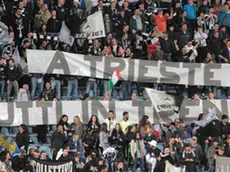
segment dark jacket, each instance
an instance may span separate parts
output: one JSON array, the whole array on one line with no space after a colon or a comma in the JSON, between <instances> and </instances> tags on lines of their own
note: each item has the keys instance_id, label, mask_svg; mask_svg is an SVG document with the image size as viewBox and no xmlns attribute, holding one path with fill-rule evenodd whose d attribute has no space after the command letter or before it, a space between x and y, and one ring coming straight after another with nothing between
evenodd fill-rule
<instances>
[{"instance_id":1,"label":"dark jacket","mask_svg":"<svg viewBox=\"0 0 230 172\"><path fill-rule=\"evenodd\" d=\"M196 163L197 162L196 159L195 153L193 151L187 152L183 151L181 159L181 164L186 166L186 170L195 171ZM184 161L188 158L189 159L193 159L193 160L192 162L188 161Z\"/></svg>"},{"instance_id":2,"label":"dark jacket","mask_svg":"<svg viewBox=\"0 0 230 172\"><path fill-rule=\"evenodd\" d=\"M122 146L120 147L124 146L124 144L126 141L125 137L122 131L118 132L114 129L112 132L111 137L109 139L110 144L116 146Z\"/></svg>"},{"instance_id":3,"label":"dark jacket","mask_svg":"<svg viewBox=\"0 0 230 172\"><path fill-rule=\"evenodd\" d=\"M15 155L11 161L12 161L12 169L15 171L19 171L24 169L26 165L27 161L28 160L24 157L20 158L17 154L16 157Z\"/></svg>"},{"instance_id":4,"label":"dark jacket","mask_svg":"<svg viewBox=\"0 0 230 172\"><path fill-rule=\"evenodd\" d=\"M42 99L43 97L45 101L53 101L54 97L55 99L56 97L55 91L51 88L48 90L44 89L42 95Z\"/></svg>"},{"instance_id":5,"label":"dark jacket","mask_svg":"<svg viewBox=\"0 0 230 172\"><path fill-rule=\"evenodd\" d=\"M55 149L57 152L63 147L67 140L67 138L65 134L63 133L61 133L57 131L56 131L52 134L51 139L51 147Z\"/></svg>"},{"instance_id":6,"label":"dark jacket","mask_svg":"<svg viewBox=\"0 0 230 172\"><path fill-rule=\"evenodd\" d=\"M8 66L6 70L7 80L13 81L20 80L20 79L22 75L22 74L19 68L15 66L12 68L11 68Z\"/></svg>"},{"instance_id":7,"label":"dark jacket","mask_svg":"<svg viewBox=\"0 0 230 172\"><path fill-rule=\"evenodd\" d=\"M205 130L204 132L206 133L204 133L206 137L210 137L209 136L213 137L217 137L221 136L221 123L220 121L216 119L217 120L214 120L207 125L206 125L204 129Z\"/></svg>"},{"instance_id":8,"label":"dark jacket","mask_svg":"<svg viewBox=\"0 0 230 172\"><path fill-rule=\"evenodd\" d=\"M27 132L20 133L18 132L16 136L16 142L19 148L22 148L20 147L25 146L25 149L26 151L29 145L30 139L29 133Z\"/></svg>"},{"instance_id":9,"label":"dark jacket","mask_svg":"<svg viewBox=\"0 0 230 172\"><path fill-rule=\"evenodd\" d=\"M61 26L61 22L57 19L53 19L52 17L48 20L47 25L47 32L56 33L60 32Z\"/></svg>"},{"instance_id":10,"label":"dark jacket","mask_svg":"<svg viewBox=\"0 0 230 172\"><path fill-rule=\"evenodd\" d=\"M224 147L225 151L224 149L224 152L227 157L230 157L230 145L227 143Z\"/></svg>"}]
</instances>

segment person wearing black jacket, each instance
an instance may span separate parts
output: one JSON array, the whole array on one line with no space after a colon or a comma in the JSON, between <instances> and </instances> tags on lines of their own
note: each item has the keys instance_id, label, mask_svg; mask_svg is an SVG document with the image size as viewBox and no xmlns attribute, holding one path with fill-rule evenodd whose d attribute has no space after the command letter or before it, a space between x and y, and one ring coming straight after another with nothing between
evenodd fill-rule
<instances>
[{"instance_id":1,"label":"person wearing black jacket","mask_svg":"<svg viewBox=\"0 0 230 172\"><path fill-rule=\"evenodd\" d=\"M3 101L3 95L4 97L3 93L4 95L5 80L6 76L5 71L6 73L6 67L4 63L4 59L2 58L0 58L0 102Z\"/></svg>"},{"instance_id":2,"label":"person wearing black jacket","mask_svg":"<svg viewBox=\"0 0 230 172\"><path fill-rule=\"evenodd\" d=\"M161 160L162 164L161 169L162 172L165 172L165 162L168 161L173 165L174 163L172 156L170 154L170 147L169 146L165 146L163 150L163 154L161 154Z\"/></svg>"},{"instance_id":3,"label":"person wearing black jacket","mask_svg":"<svg viewBox=\"0 0 230 172\"><path fill-rule=\"evenodd\" d=\"M13 157L11 161L12 161L12 168L13 170L18 172L24 169L26 166L27 161L26 154L25 150L21 149L23 150L20 150L19 154Z\"/></svg>"},{"instance_id":4,"label":"person wearing black jacket","mask_svg":"<svg viewBox=\"0 0 230 172\"><path fill-rule=\"evenodd\" d=\"M21 124L19 127L19 131L16 136L16 142L20 150L23 146L26 151L29 145L30 139L30 138L27 128L28 127L24 124Z\"/></svg>"},{"instance_id":5,"label":"person wearing black jacket","mask_svg":"<svg viewBox=\"0 0 230 172\"><path fill-rule=\"evenodd\" d=\"M58 160L66 161L73 160L73 159L69 154L69 146L65 146L63 150L63 153Z\"/></svg>"},{"instance_id":6,"label":"person wearing black jacket","mask_svg":"<svg viewBox=\"0 0 230 172\"><path fill-rule=\"evenodd\" d=\"M51 83L50 82L46 82L45 87L42 94L42 100L45 101L56 101L57 99L56 100L56 95L54 91L51 86Z\"/></svg>"},{"instance_id":7,"label":"person wearing black jacket","mask_svg":"<svg viewBox=\"0 0 230 172\"><path fill-rule=\"evenodd\" d=\"M14 88L14 92L16 97L17 95L19 90L19 86L18 81L21 78L22 74L19 68L15 66L14 59L10 59L9 62L9 67L8 65L6 70L7 86L7 100L8 102L12 91L12 88Z\"/></svg>"},{"instance_id":8,"label":"person wearing black jacket","mask_svg":"<svg viewBox=\"0 0 230 172\"><path fill-rule=\"evenodd\" d=\"M63 131L63 126L59 124L57 127L57 130L52 134L51 139L51 145L53 152L54 159L55 159L58 152L65 144L67 140L67 138Z\"/></svg>"},{"instance_id":9,"label":"person wearing black jacket","mask_svg":"<svg viewBox=\"0 0 230 172\"><path fill-rule=\"evenodd\" d=\"M185 144L184 146L184 150L181 157L181 161L180 159L181 164L185 166L186 168L186 172L195 172L196 168L196 156L194 152L193 152L190 144Z\"/></svg>"},{"instance_id":10,"label":"person wearing black jacket","mask_svg":"<svg viewBox=\"0 0 230 172\"><path fill-rule=\"evenodd\" d=\"M230 134L230 123L228 121L228 116L224 114L225 115L222 115L221 127L222 135L222 139L225 140L226 140L228 135Z\"/></svg>"},{"instance_id":11,"label":"person wearing black jacket","mask_svg":"<svg viewBox=\"0 0 230 172\"><path fill-rule=\"evenodd\" d=\"M121 129L120 124L116 124L114 129L111 134L111 137L109 139L110 144L116 148L119 152L119 153L124 152L124 148L126 141L125 135L124 134Z\"/></svg>"},{"instance_id":12,"label":"person wearing black jacket","mask_svg":"<svg viewBox=\"0 0 230 172\"><path fill-rule=\"evenodd\" d=\"M227 140L227 142L224 147L224 151L226 156L229 157L230 157L230 137L228 137Z\"/></svg>"},{"instance_id":13,"label":"person wearing black jacket","mask_svg":"<svg viewBox=\"0 0 230 172\"><path fill-rule=\"evenodd\" d=\"M51 15L52 15L50 19L48 20L47 25L47 32L56 33L60 32L61 26L61 21L58 20L56 15L56 11L54 10L53 9Z\"/></svg>"}]
</instances>

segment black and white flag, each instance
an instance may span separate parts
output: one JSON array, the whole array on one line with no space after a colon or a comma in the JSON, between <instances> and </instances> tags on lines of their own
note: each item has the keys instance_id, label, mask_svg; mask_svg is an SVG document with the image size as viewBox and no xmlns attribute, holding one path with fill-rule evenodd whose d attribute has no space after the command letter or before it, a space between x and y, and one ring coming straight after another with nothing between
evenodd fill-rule
<instances>
[{"instance_id":1,"label":"black and white flag","mask_svg":"<svg viewBox=\"0 0 230 172\"><path fill-rule=\"evenodd\" d=\"M105 31L103 16L101 11L98 11L91 15L86 18L86 21L85 21L81 24L80 33L78 33L76 34L76 38L83 38L92 39L104 37L106 36Z\"/></svg>"}]
</instances>

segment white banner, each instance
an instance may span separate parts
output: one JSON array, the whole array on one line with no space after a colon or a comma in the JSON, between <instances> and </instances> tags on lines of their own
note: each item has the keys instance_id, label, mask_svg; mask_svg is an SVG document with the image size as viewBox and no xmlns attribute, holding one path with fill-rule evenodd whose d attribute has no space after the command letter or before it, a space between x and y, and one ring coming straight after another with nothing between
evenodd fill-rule
<instances>
[{"instance_id":1,"label":"white banner","mask_svg":"<svg viewBox=\"0 0 230 172\"><path fill-rule=\"evenodd\" d=\"M76 75L90 77L95 78L108 79L113 73L115 69L119 69L121 72L121 80L136 81L140 82L165 83L185 85L203 85L226 86L230 86L230 79L226 79L226 77L230 72L230 64L213 64L191 63L178 63L159 61L140 60L119 58L111 58L107 57L91 56L55 51L31 50L27 50L28 69L30 73L51 73L55 74Z\"/></svg>"},{"instance_id":2,"label":"white banner","mask_svg":"<svg viewBox=\"0 0 230 172\"><path fill-rule=\"evenodd\" d=\"M87 17L86 21L83 23L82 23L80 31L82 32L77 34L76 33L76 38L83 38L92 39L104 37L106 36L105 32L104 21L102 11L99 11Z\"/></svg>"},{"instance_id":3,"label":"white banner","mask_svg":"<svg viewBox=\"0 0 230 172\"><path fill-rule=\"evenodd\" d=\"M216 163L215 172L230 172L230 163L229 165L230 158L228 157L222 157L218 156L216 159Z\"/></svg>"},{"instance_id":4,"label":"white banner","mask_svg":"<svg viewBox=\"0 0 230 172\"><path fill-rule=\"evenodd\" d=\"M1 126L15 126L19 125L23 123L27 125L55 124L57 124L57 122L62 115L65 114L69 116L69 122L72 122L73 116L79 115L84 123L88 123L89 119L93 114L98 116L100 123L103 123L104 119L107 118L108 113L109 109L114 111L118 122L122 119L122 115L124 111L128 111L130 115L130 120L134 123L138 123L141 119L143 115L148 115L151 122L159 122L159 117L165 122L171 122L176 118L180 118L184 119L185 123L190 123L196 121L199 114L203 112L203 113L208 114L209 109L216 108L216 115L220 120L222 114L229 114L230 110L230 100L217 100L213 101L203 100L199 101L185 100L182 102L179 114L175 113L169 113L166 111L156 112L155 107L152 103L153 102L145 100L147 101L78 101L44 102L40 101L28 102L0 103L0 122Z\"/></svg>"}]
</instances>

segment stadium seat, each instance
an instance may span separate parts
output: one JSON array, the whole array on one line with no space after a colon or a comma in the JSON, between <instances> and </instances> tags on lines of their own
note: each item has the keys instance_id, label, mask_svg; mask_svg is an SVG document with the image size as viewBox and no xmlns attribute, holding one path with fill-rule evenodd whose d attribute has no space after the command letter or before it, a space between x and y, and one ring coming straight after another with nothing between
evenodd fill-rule
<instances>
[{"instance_id":1,"label":"stadium seat","mask_svg":"<svg viewBox=\"0 0 230 172\"><path fill-rule=\"evenodd\" d=\"M1 133L5 136L9 136L10 134L8 128L2 127L1 129Z\"/></svg>"}]
</instances>

